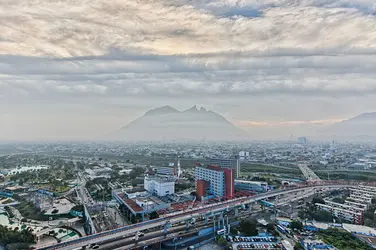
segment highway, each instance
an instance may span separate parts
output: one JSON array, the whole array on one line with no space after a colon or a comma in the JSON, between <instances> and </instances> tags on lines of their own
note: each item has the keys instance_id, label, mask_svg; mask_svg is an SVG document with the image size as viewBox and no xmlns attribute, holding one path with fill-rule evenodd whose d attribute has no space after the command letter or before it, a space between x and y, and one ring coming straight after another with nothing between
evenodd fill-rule
<instances>
[{"instance_id":1,"label":"highway","mask_svg":"<svg viewBox=\"0 0 376 250\"><path fill-rule=\"evenodd\" d=\"M164 235L163 230L153 231L154 232L147 233L142 237L140 237L138 242L135 245L135 241L131 238L133 238L134 234L129 235L125 235L120 239L114 241L106 242L100 245L100 249L106 250L123 249L129 249L133 247L138 247L152 244L156 242L160 242ZM185 232L185 225L172 228L168 231L166 236L165 240L187 236L197 233L198 230L210 226L203 223L196 224L198 225L192 231L192 227L189 232ZM181 231L185 233L176 234Z\"/></svg>"},{"instance_id":2,"label":"highway","mask_svg":"<svg viewBox=\"0 0 376 250\"><path fill-rule=\"evenodd\" d=\"M303 164L298 164L299 168L305 177L309 181L320 181L320 179L307 165Z\"/></svg>"},{"instance_id":3,"label":"highway","mask_svg":"<svg viewBox=\"0 0 376 250\"><path fill-rule=\"evenodd\" d=\"M163 230L159 230L145 235L145 237L141 238L139 242L136 244L132 241L128 240L112 242L111 246L105 245L101 245L99 249L114 250L120 250L133 249L141 247L150 245L161 242L163 235ZM171 240L175 238L185 237L190 236L197 233L201 230L205 228L213 228L212 220L206 225L204 220L195 223L189 230L188 232L185 232L185 225L181 226L177 226L172 228L168 230L166 237L163 241ZM264 211L260 210L250 212L246 210L239 213L238 217L235 217L235 214L229 215L230 219L229 218L230 223L235 221L241 216L248 216L255 213L262 212ZM179 240L175 241L178 245ZM210 237L214 237L213 233ZM117 246L121 246L117 248ZM180 232L177 234L175 233Z\"/></svg>"},{"instance_id":4,"label":"highway","mask_svg":"<svg viewBox=\"0 0 376 250\"><path fill-rule=\"evenodd\" d=\"M357 184L349 182L326 182L322 181L315 185L298 187L289 189L283 189L266 193L265 193L250 197L239 198L206 206L170 214L165 217L123 227L91 235L77 239L52 245L40 247L41 250L59 249L64 250L69 250L89 245L90 244L100 244L103 242L116 238L120 238L126 235L134 234L138 231L164 226L168 221L172 224L182 221L191 219L193 217L198 217L207 214L218 212L245 204L249 204L272 197L302 191L314 191L314 189L327 188L342 188L355 186Z\"/></svg>"}]
</instances>

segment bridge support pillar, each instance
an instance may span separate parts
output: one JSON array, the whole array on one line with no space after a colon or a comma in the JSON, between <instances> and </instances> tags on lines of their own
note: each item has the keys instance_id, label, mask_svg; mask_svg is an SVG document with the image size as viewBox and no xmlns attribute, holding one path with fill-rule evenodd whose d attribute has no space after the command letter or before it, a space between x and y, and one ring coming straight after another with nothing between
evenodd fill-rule
<instances>
[{"instance_id":1,"label":"bridge support pillar","mask_svg":"<svg viewBox=\"0 0 376 250\"><path fill-rule=\"evenodd\" d=\"M205 215L205 225L208 225L208 217L209 216Z\"/></svg>"},{"instance_id":2,"label":"bridge support pillar","mask_svg":"<svg viewBox=\"0 0 376 250\"><path fill-rule=\"evenodd\" d=\"M249 205L249 212L252 212L252 208L253 204L251 202Z\"/></svg>"},{"instance_id":3,"label":"bridge support pillar","mask_svg":"<svg viewBox=\"0 0 376 250\"><path fill-rule=\"evenodd\" d=\"M238 208L235 208L235 215L237 218L238 214Z\"/></svg>"},{"instance_id":4,"label":"bridge support pillar","mask_svg":"<svg viewBox=\"0 0 376 250\"><path fill-rule=\"evenodd\" d=\"M145 216L143 212L142 214L142 222L144 222L144 216Z\"/></svg>"}]
</instances>

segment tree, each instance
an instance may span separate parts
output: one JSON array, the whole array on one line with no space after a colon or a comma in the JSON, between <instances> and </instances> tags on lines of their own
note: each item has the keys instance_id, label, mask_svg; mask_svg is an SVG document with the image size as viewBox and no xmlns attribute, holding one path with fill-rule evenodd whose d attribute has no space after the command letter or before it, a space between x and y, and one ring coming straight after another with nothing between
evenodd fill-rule
<instances>
[{"instance_id":1,"label":"tree","mask_svg":"<svg viewBox=\"0 0 376 250\"><path fill-rule=\"evenodd\" d=\"M236 235L238 234L238 229L234 227L231 227L230 229L230 233Z\"/></svg>"},{"instance_id":2,"label":"tree","mask_svg":"<svg viewBox=\"0 0 376 250\"><path fill-rule=\"evenodd\" d=\"M294 247L294 250L304 250L305 249L303 245L299 242L297 242Z\"/></svg>"},{"instance_id":3,"label":"tree","mask_svg":"<svg viewBox=\"0 0 376 250\"><path fill-rule=\"evenodd\" d=\"M217 235L216 240L219 245L224 245L228 242L223 238L225 237L219 236L218 237Z\"/></svg>"},{"instance_id":4,"label":"tree","mask_svg":"<svg viewBox=\"0 0 376 250\"><path fill-rule=\"evenodd\" d=\"M155 212L150 213L149 217L150 215L150 219L155 219L159 218L159 217L158 213L154 211Z\"/></svg>"},{"instance_id":5,"label":"tree","mask_svg":"<svg viewBox=\"0 0 376 250\"><path fill-rule=\"evenodd\" d=\"M2 244L19 243L35 243L36 241L36 237L28 230L24 230L20 232L17 230L11 230L6 227L0 225L0 241Z\"/></svg>"},{"instance_id":6,"label":"tree","mask_svg":"<svg viewBox=\"0 0 376 250\"><path fill-rule=\"evenodd\" d=\"M275 228L274 224L270 223L269 222L266 226L267 231L269 232L273 232L275 229Z\"/></svg>"},{"instance_id":7,"label":"tree","mask_svg":"<svg viewBox=\"0 0 376 250\"><path fill-rule=\"evenodd\" d=\"M254 236L258 235L257 224L257 222L253 220L242 220L240 224L240 231L244 234L248 236Z\"/></svg>"},{"instance_id":8,"label":"tree","mask_svg":"<svg viewBox=\"0 0 376 250\"><path fill-rule=\"evenodd\" d=\"M312 214L312 218L318 221L325 222L333 222L334 217L333 216L330 212L326 211L317 211Z\"/></svg>"},{"instance_id":9,"label":"tree","mask_svg":"<svg viewBox=\"0 0 376 250\"><path fill-rule=\"evenodd\" d=\"M322 197L315 197L312 199L312 203L314 204L318 203L323 204L325 204L325 202Z\"/></svg>"},{"instance_id":10,"label":"tree","mask_svg":"<svg viewBox=\"0 0 376 250\"><path fill-rule=\"evenodd\" d=\"M373 204L376 204L376 196L373 196L371 200L372 205Z\"/></svg>"},{"instance_id":11,"label":"tree","mask_svg":"<svg viewBox=\"0 0 376 250\"><path fill-rule=\"evenodd\" d=\"M295 230L293 229L301 230L303 229L303 225L302 222L294 220L295 221L292 221L290 225L291 229Z\"/></svg>"},{"instance_id":12,"label":"tree","mask_svg":"<svg viewBox=\"0 0 376 250\"><path fill-rule=\"evenodd\" d=\"M345 204L345 199L337 197L335 199L334 197L332 201L337 203L344 204Z\"/></svg>"}]
</instances>

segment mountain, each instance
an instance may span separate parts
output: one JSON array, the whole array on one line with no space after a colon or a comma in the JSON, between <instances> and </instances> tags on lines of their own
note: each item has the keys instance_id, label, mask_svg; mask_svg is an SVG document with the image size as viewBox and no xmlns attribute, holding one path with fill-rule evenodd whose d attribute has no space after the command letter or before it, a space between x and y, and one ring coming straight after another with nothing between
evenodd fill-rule
<instances>
[{"instance_id":1,"label":"mountain","mask_svg":"<svg viewBox=\"0 0 376 250\"><path fill-rule=\"evenodd\" d=\"M330 134L334 136L345 137L348 139L357 139L355 138L368 139L376 137L376 112L371 113L363 113L357 116L350 118L339 123L334 124L325 132Z\"/></svg>"},{"instance_id":2,"label":"mountain","mask_svg":"<svg viewBox=\"0 0 376 250\"><path fill-rule=\"evenodd\" d=\"M247 139L247 133L235 126L224 117L217 113L206 109L202 107L199 109L195 106L183 111L179 111L170 106L164 106L147 111L143 116L142 116L123 127L115 133L115 140L145 141L166 140L238 140Z\"/></svg>"}]
</instances>

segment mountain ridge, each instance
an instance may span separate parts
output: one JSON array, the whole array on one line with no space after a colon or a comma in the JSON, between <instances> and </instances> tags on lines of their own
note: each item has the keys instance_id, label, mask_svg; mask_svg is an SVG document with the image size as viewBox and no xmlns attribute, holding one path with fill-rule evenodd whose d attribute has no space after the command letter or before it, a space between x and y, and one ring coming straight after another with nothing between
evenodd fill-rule
<instances>
[{"instance_id":1,"label":"mountain ridge","mask_svg":"<svg viewBox=\"0 0 376 250\"><path fill-rule=\"evenodd\" d=\"M324 130L327 135L335 136L339 136L347 138L360 137L358 136L364 137L368 137L366 136L372 137L376 136L376 132L375 128L376 124L376 112L368 112L366 113L362 113L360 114L332 125L328 129Z\"/></svg>"},{"instance_id":2,"label":"mountain ridge","mask_svg":"<svg viewBox=\"0 0 376 250\"><path fill-rule=\"evenodd\" d=\"M247 133L234 125L222 115L213 111L208 110L203 107L199 109L195 105L188 109L180 111L168 105L149 110L143 115L119 129L115 134L116 139L121 140L130 140L134 141L141 140L177 140L181 139L188 140L239 140L244 139L248 136Z\"/></svg>"}]
</instances>

